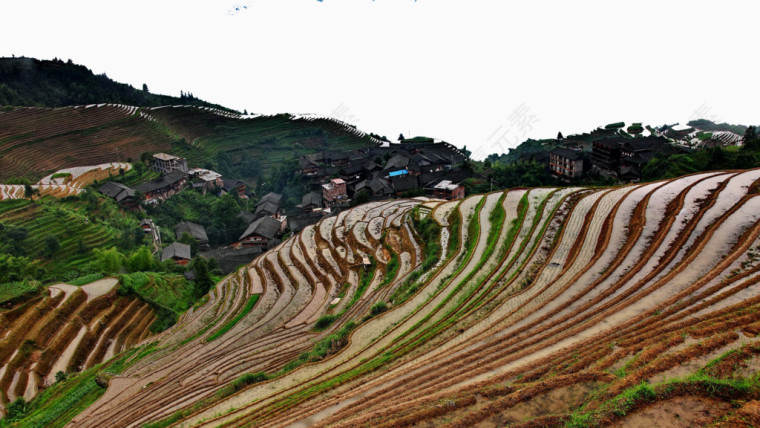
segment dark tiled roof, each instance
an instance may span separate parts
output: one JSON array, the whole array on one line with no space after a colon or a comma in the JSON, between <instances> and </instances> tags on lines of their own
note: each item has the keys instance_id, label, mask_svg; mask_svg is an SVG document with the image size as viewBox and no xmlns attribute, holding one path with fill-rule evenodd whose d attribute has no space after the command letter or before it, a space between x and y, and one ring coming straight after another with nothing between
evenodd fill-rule
<instances>
[{"instance_id":1,"label":"dark tiled roof","mask_svg":"<svg viewBox=\"0 0 760 428\"><path fill-rule=\"evenodd\" d=\"M241 185L245 185L245 182L240 180L234 179L223 179L223 190L228 191Z\"/></svg>"},{"instance_id":2,"label":"dark tiled roof","mask_svg":"<svg viewBox=\"0 0 760 428\"><path fill-rule=\"evenodd\" d=\"M275 204L279 207L282 197L282 195L274 193L275 192L270 192L263 196L258 203L257 206L267 202Z\"/></svg>"},{"instance_id":3,"label":"dark tiled roof","mask_svg":"<svg viewBox=\"0 0 760 428\"><path fill-rule=\"evenodd\" d=\"M369 161L370 157L365 153L360 153L358 154L349 156L349 161L352 165L357 164L363 164Z\"/></svg>"},{"instance_id":4,"label":"dark tiled roof","mask_svg":"<svg viewBox=\"0 0 760 428\"><path fill-rule=\"evenodd\" d=\"M251 223L243 234L238 238L241 240L251 235L258 235L271 240L276 235L280 228L281 224L280 222L271 217L266 216L258 219Z\"/></svg>"},{"instance_id":5,"label":"dark tiled roof","mask_svg":"<svg viewBox=\"0 0 760 428\"><path fill-rule=\"evenodd\" d=\"M669 145L668 141L666 139L659 137L641 137L629 139L623 143L623 149L627 151L639 152L645 150L652 150L657 149L664 146Z\"/></svg>"},{"instance_id":6,"label":"dark tiled roof","mask_svg":"<svg viewBox=\"0 0 760 428\"><path fill-rule=\"evenodd\" d=\"M191 258L191 248L189 245L178 242L175 242L163 249L161 256L161 262L174 258L180 258L190 260Z\"/></svg>"},{"instance_id":7,"label":"dark tiled roof","mask_svg":"<svg viewBox=\"0 0 760 428\"><path fill-rule=\"evenodd\" d=\"M220 250L212 255L217 261L220 268L224 272L228 274L236 270L239 266L244 265L249 263L262 253L264 251L258 246L253 246L251 247L244 247L240 249L228 248Z\"/></svg>"},{"instance_id":8,"label":"dark tiled roof","mask_svg":"<svg viewBox=\"0 0 760 428\"><path fill-rule=\"evenodd\" d=\"M334 161L339 160L345 160L349 159L349 157L348 153L339 151L334 151L336 152L329 152L324 154L325 159L328 160Z\"/></svg>"},{"instance_id":9,"label":"dark tiled roof","mask_svg":"<svg viewBox=\"0 0 760 428\"><path fill-rule=\"evenodd\" d=\"M255 217L266 215L272 215L276 214L279 209L279 205L269 201L265 201L259 203L256 208L255 213Z\"/></svg>"},{"instance_id":10,"label":"dark tiled roof","mask_svg":"<svg viewBox=\"0 0 760 428\"><path fill-rule=\"evenodd\" d=\"M439 180L449 180L456 183L464 181L466 179L475 176L471 172L459 170L446 170L448 171L443 171L425 174L420 174L420 182L424 187L428 187L428 185L434 181Z\"/></svg>"},{"instance_id":11,"label":"dark tiled roof","mask_svg":"<svg viewBox=\"0 0 760 428\"><path fill-rule=\"evenodd\" d=\"M581 158L581 154L577 151L565 148L556 148L552 150L551 149L550 153L558 156L564 158L572 160L576 160Z\"/></svg>"},{"instance_id":12,"label":"dark tiled roof","mask_svg":"<svg viewBox=\"0 0 760 428\"><path fill-rule=\"evenodd\" d=\"M368 185L370 180L365 180L367 179L360 181L356 184L354 188L354 192L357 193L365 189Z\"/></svg>"},{"instance_id":13,"label":"dark tiled roof","mask_svg":"<svg viewBox=\"0 0 760 428\"><path fill-rule=\"evenodd\" d=\"M379 178L374 178L370 180L365 180L357 184L355 191L358 192L365 189L369 189L373 195L377 195L381 194L388 195L393 194L393 188L388 184L387 180Z\"/></svg>"},{"instance_id":14,"label":"dark tiled roof","mask_svg":"<svg viewBox=\"0 0 760 428\"><path fill-rule=\"evenodd\" d=\"M240 218L247 224L249 224L255 220L256 218L254 214L246 211L242 211L238 216Z\"/></svg>"},{"instance_id":15,"label":"dark tiled roof","mask_svg":"<svg viewBox=\"0 0 760 428\"><path fill-rule=\"evenodd\" d=\"M636 179L640 178L641 175L638 169L636 168L624 166L620 168L620 176L625 179Z\"/></svg>"},{"instance_id":16,"label":"dark tiled roof","mask_svg":"<svg viewBox=\"0 0 760 428\"><path fill-rule=\"evenodd\" d=\"M415 154L410 157L410 163L417 165L423 165L427 164L432 163L431 159L421 154Z\"/></svg>"},{"instance_id":17,"label":"dark tiled roof","mask_svg":"<svg viewBox=\"0 0 760 428\"><path fill-rule=\"evenodd\" d=\"M301 156L299 159L299 165L301 169L306 169L315 168L319 166L318 163L309 158L305 156Z\"/></svg>"},{"instance_id":18,"label":"dark tiled roof","mask_svg":"<svg viewBox=\"0 0 760 428\"><path fill-rule=\"evenodd\" d=\"M135 194L134 190L128 187L123 184L114 182L108 182L100 187L99 191L105 195L116 200L117 202L121 202L127 198L133 198Z\"/></svg>"},{"instance_id":19,"label":"dark tiled roof","mask_svg":"<svg viewBox=\"0 0 760 428\"><path fill-rule=\"evenodd\" d=\"M401 175L399 176L393 177L391 181L396 192L402 192L419 188L419 182L417 176L409 175Z\"/></svg>"},{"instance_id":20,"label":"dark tiled roof","mask_svg":"<svg viewBox=\"0 0 760 428\"><path fill-rule=\"evenodd\" d=\"M167 188L181 181L185 177L185 173L177 170L163 176L157 179L147 182L139 184L135 189L137 191L144 194L162 189Z\"/></svg>"},{"instance_id":21,"label":"dark tiled roof","mask_svg":"<svg viewBox=\"0 0 760 428\"><path fill-rule=\"evenodd\" d=\"M208 237L204 227L201 225L189 222L181 222L175 226L175 234L178 240L180 239L184 233L188 233L200 243L208 243Z\"/></svg>"},{"instance_id":22,"label":"dark tiled roof","mask_svg":"<svg viewBox=\"0 0 760 428\"><path fill-rule=\"evenodd\" d=\"M281 240L277 239L278 238L273 238L267 242L267 249L271 249L275 247L281 243Z\"/></svg>"},{"instance_id":23,"label":"dark tiled roof","mask_svg":"<svg viewBox=\"0 0 760 428\"><path fill-rule=\"evenodd\" d=\"M358 174L364 170L364 165L360 164L354 164L356 165L352 165L342 168L341 170L341 174L346 176L350 176Z\"/></svg>"},{"instance_id":24,"label":"dark tiled roof","mask_svg":"<svg viewBox=\"0 0 760 428\"><path fill-rule=\"evenodd\" d=\"M322 194L318 192L309 192L302 197L302 202L296 207L301 208L305 208L311 205L322 206Z\"/></svg>"},{"instance_id":25,"label":"dark tiled roof","mask_svg":"<svg viewBox=\"0 0 760 428\"><path fill-rule=\"evenodd\" d=\"M399 154L390 158L386 164L384 170L391 170L402 169L409 164L409 158L404 155Z\"/></svg>"},{"instance_id":26,"label":"dark tiled roof","mask_svg":"<svg viewBox=\"0 0 760 428\"><path fill-rule=\"evenodd\" d=\"M627 139L622 137L612 137L608 138L602 138L595 141L594 142L595 145L600 145L608 148L609 149L618 149L625 143Z\"/></svg>"},{"instance_id":27,"label":"dark tiled roof","mask_svg":"<svg viewBox=\"0 0 760 428\"><path fill-rule=\"evenodd\" d=\"M306 226L317 223L323 216L314 216L310 215L308 216L288 216L288 225L293 233L297 233L304 229Z\"/></svg>"},{"instance_id":28,"label":"dark tiled roof","mask_svg":"<svg viewBox=\"0 0 760 428\"><path fill-rule=\"evenodd\" d=\"M446 165L456 163L452 156L442 153L431 153L427 156L431 163L438 165ZM462 159L464 158L460 156Z\"/></svg>"}]
</instances>

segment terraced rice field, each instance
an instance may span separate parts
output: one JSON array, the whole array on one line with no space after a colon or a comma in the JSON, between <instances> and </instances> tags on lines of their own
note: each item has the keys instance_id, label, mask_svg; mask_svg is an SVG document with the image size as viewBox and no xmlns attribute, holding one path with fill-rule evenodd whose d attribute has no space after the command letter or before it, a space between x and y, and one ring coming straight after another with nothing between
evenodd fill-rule
<instances>
[{"instance_id":1,"label":"terraced rice field","mask_svg":"<svg viewBox=\"0 0 760 428\"><path fill-rule=\"evenodd\" d=\"M131 298L116 296L117 279L107 278L80 287L64 284L50 286L44 293L24 302L17 303L0 311L0 406L4 407L19 396L28 401L34 398L40 389L55 384L57 372L69 373L80 372L109 359L149 337L149 327L155 319L153 309L145 303Z\"/></svg>"},{"instance_id":2,"label":"terraced rice field","mask_svg":"<svg viewBox=\"0 0 760 428\"><path fill-rule=\"evenodd\" d=\"M217 152L226 152L233 163L237 162L243 153L253 159L261 160L261 174L266 173L299 155L327 150L349 150L376 145L380 142L348 125L334 120L314 118L299 118L288 115L250 117L211 108L190 106L165 106L149 108L110 104L55 108L17 108L0 113L0 180L18 176L40 177L60 168L137 159L145 152L172 151L174 139L183 139L193 147L181 153L195 165L199 165L215 156Z\"/></svg>"},{"instance_id":3,"label":"terraced rice field","mask_svg":"<svg viewBox=\"0 0 760 428\"><path fill-rule=\"evenodd\" d=\"M62 168L122 161L128 158L139 159L141 153L170 150L172 138L163 130L140 116L138 107L108 104L56 108L18 108L0 113L0 179L21 176L41 176Z\"/></svg>"},{"instance_id":4,"label":"terraced rice field","mask_svg":"<svg viewBox=\"0 0 760 428\"><path fill-rule=\"evenodd\" d=\"M92 258L89 251L82 251L82 247L87 249L114 246L121 237L121 231L102 221L90 220L83 210L75 210L63 205L51 206L26 200L3 201L0 205L0 223L26 229L28 234L23 243L25 254L31 258L40 260L43 267L51 272L65 273L73 269L79 268L91 262ZM60 247L54 259L47 258L47 247L45 242L46 236L54 236L59 239Z\"/></svg>"},{"instance_id":5,"label":"terraced rice field","mask_svg":"<svg viewBox=\"0 0 760 428\"><path fill-rule=\"evenodd\" d=\"M98 427L105 419L113 426L292 426L447 426L451 427L645 425L664 420L666 425L715 423L729 426L758 417L760 348L760 234L760 170L701 173L672 180L614 188L514 189L453 201L399 200L366 204L312 225L217 284L206 304L185 314L177 325L155 337L158 350L113 378L104 396L71 421L71 427ZM417 272L431 249L440 248L428 272ZM439 226L434 236L421 232L425 220Z\"/></svg>"},{"instance_id":6,"label":"terraced rice field","mask_svg":"<svg viewBox=\"0 0 760 428\"><path fill-rule=\"evenodd\" d=\"M31 185L32 188L39 190L40 196L51 196L60 198L79 194L83 191L85 187L91 184L97 180L100 180L119 175L123 169L124 172L131 170L132 165L128 163L113 162L99 165L67 168L60 170L41 179L38 183ZM21 185L16 185L0 184L0 200L25 199L25 188Z\"/></svg>"}]
</instances>

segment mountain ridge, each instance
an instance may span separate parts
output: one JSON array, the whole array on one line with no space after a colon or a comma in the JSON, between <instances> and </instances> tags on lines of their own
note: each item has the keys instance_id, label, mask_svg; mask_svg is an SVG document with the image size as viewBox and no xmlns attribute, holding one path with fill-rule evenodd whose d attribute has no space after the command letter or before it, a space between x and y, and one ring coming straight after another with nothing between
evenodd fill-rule
<instances>
[{"instance_id":1,"label":"mountain ridge","mask_svg":"<svg viewBox=\"0 0 760 428\"><path fill-rule=\"evenodd\" d=\"M149 107L164 105L191 105L212 107L231 112L235 110L201 100L190 94L183 93L178 97L151 93L146 90L139 90L128 84L116 82L104 74L96 75L84 65L74 64L70 59L67 63L59 59L46 60L24 57L2 57L0 61L0 106L64 107L68 106L110 103Z\"/></svg>"}]
</instances>

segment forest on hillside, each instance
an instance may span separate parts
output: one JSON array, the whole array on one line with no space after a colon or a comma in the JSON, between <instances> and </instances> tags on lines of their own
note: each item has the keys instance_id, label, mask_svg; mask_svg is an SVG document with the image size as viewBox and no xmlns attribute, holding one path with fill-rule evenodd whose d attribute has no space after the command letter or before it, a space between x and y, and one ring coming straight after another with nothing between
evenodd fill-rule
<instances>
[{"instance_id":1,"label":"forest on hillside","mask_svg":"<svg viewBox=\"0 0 760 428\"><path fill-rule=\"evenodd\" d=\"M48 60L20 57L18 58L0 58L0 106L22 106L53 107L105 103L112 103L139 106L184 105L207 106L226 110L230 109L198 99L191 93L183 93L178 97L150 93L146 83L140 90L128 84L115 82L105 74L96 75L87 67L58 59Z\"/></svg>"}]
</instances>

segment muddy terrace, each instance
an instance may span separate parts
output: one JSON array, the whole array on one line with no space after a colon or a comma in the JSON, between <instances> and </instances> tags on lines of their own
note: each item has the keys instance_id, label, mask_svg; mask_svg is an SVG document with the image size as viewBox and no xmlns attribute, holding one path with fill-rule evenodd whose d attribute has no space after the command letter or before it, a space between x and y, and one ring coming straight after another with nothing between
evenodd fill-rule
<instances>
[{"instance_id":1,"label":"muddy terrace","mask_svg":"<svg viewBox=\"0 0 760 428\"><path fill-rule=\"evenodd\" d=\"M110 379L105 393L69 423L75 427L124 426L388 426L538 426L649 425L688 426L711 423L733 426L758 422L760 343L755 338L760 329L760 170L701 173L667 181L613 188L515 189L473 196L460 201L398 200L366 204L311 226L219 283L203 305L187 312L176 326L157 336L141 338L138 327L130 336L155 349ZM62 298L51 295L49 305L61 304Z\"/></svg>"}]
</instances>

